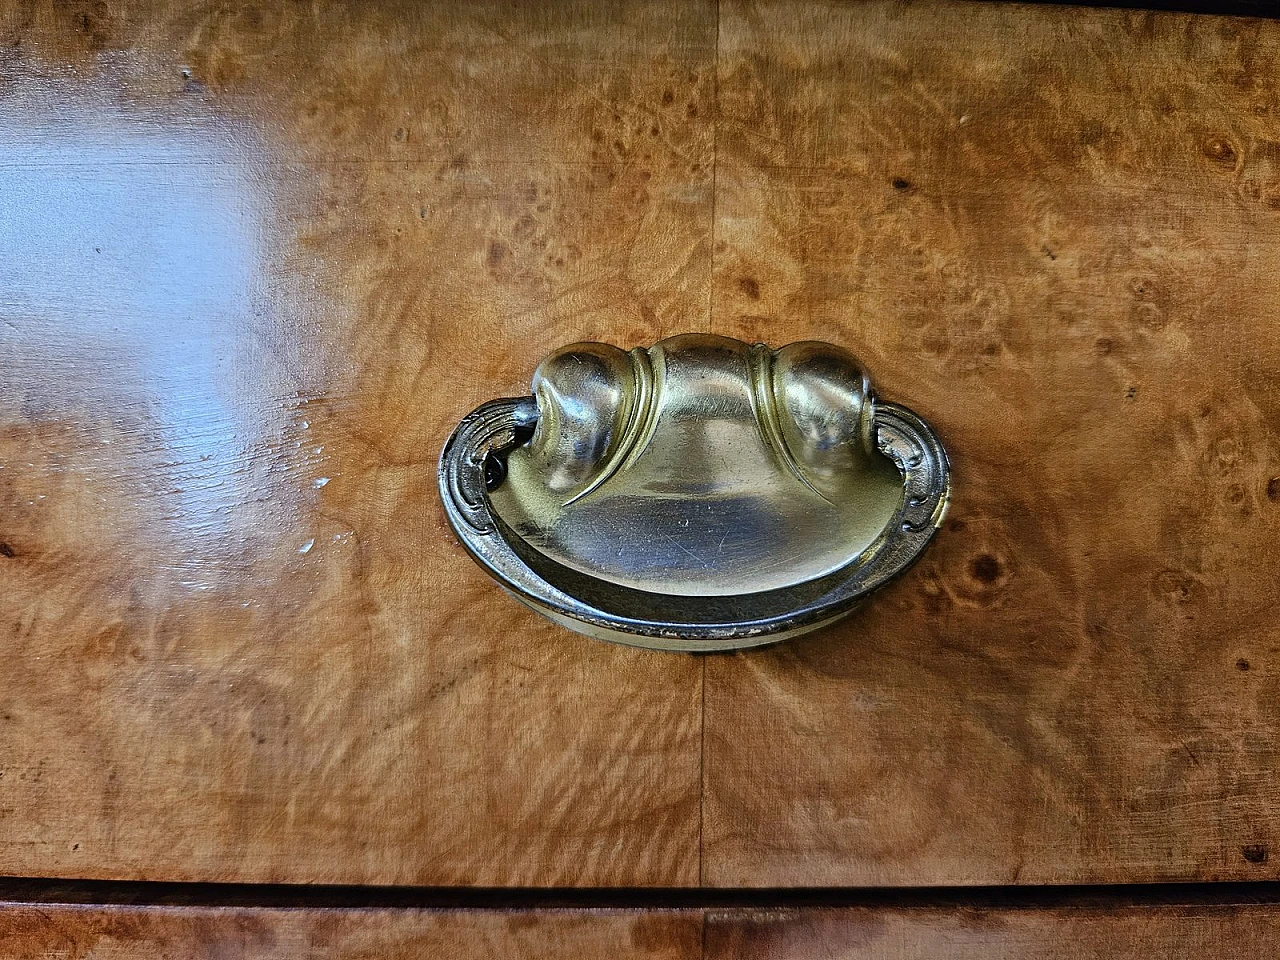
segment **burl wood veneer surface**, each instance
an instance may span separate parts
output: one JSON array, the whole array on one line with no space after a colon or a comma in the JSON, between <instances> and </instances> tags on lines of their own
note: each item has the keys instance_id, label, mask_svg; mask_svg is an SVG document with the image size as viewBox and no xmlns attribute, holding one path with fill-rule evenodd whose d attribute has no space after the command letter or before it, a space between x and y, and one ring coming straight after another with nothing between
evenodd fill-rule
<instances>
[{"instance_id":1,"label":"burl wood veneer surface","mask_svg":"<svg viewBox=\"0 0 1280 960\"><path fill-rule=\"evenodd\" d=\"M1280 911L1273 906L1224 906L1112 907L1048 909L972 909L952 908L884 909L871 908L721 911L707 913L704 960L987 960L1147 960L1262 960L1273 957L1280 930Z\"/></svg>"},{"instance_id":2,"label":"burl wood veneer surface","mask_svg":"<svg viewBox=\"0 0 1280 960\"><path fill-rule=\"evenodd\" d=\"M435 461L451 426L483 399L526 392L530 371L553 345L581 338L647 342L706 319L709 290L714 7L707 4L424 4L19 4L0 12L0 772L0 874L437 884L682 885L698 880L701 665L694 659L617 648L568 634L510 600L465 556L446 526L436 493Z\"/></svg>"},{"instance_id":3,"label":"burl wood veneer surface","mask_svg":"<svg viewBox=\"0 0 1280 960\"><path fill-rule=\"evenodd\" d=\"M985 4L655 3L19 4L0 9L0 874L442 884L924 884L1275 877L1277 776L1280 339L1280 24L1210 17ZM922 564L841 627L763 652L699 659L611 647L557 629L497 591L450 537L434 493L434 460L449 428L481 399L521 393L539 357L576 338L637 345L692 328L781 343L816 335L863 356L884 393L929 417L955 456L955 509Z\"/></svg>"},{"instance_id":4,"label":"burl wood veneer surface","mask_svg":"<svg viewBox=\"0 0 1280 960\"><path fill-rule=\"evenodd\" d=\"M0 952L4 957L79 960L185 960L192 957L244 960L260 958L449 958L453 960L731 960L1075 960L1084 956L1096 960L1259 960L1274 957L1280 918L1274 905L1047 909L875 908L748 910L440 910L216 908L0 904Z\"/></svg>"},{"instance_id":5,"label":"burl wood veneer surface","mask_svg":"<svg viewBox=\"0 0 1280 960\"><path fill-rule=\"evenodd\" d=\"M329 960L571 960L693 960L702 956L702 915L692 911L486 910L140 907L0 904L0 957L53 960L185 960L202 957L230 960L325 958Z\"/></svg>"},{"instance_id":6,"label":"burl wood veneer surface","mask_svg":"<svg viewBox=\"0 0 1280 960\"><path fill-rule=\"evenodd\" d=\"M720 29L714 328L749 339L829 338L858 350L887 396L904 400L936 426L954 459L953 510L916 569L834 630L760 653L706 660L704 879L711 884L961 884L1275 877L1280 853L1280 23L1182 15L990 5L724 4Z\"/></svg>"}]
</instances>

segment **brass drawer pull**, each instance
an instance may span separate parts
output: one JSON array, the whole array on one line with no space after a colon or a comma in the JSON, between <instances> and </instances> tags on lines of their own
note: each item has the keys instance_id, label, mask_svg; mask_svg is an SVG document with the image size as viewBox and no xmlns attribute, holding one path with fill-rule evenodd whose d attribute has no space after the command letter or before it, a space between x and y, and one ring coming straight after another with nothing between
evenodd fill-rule
<instances>
[{"instance_id":1,"label":"brass drawer pull","mask_svg":"<svg viewBox=\"0 0 1280 960\"><path fill-rule=\"evenodd\" d=\"M941 442L925 422L904 407L879 402L857 360L837 346L815 342L794 343L778 350L717 336L690 333L628 352L600 343L573 344L554 353L537 366L531 397L491 400L463 419L444 447L438 472L442 499L451 526L476 561L523 602L571 629L609 640L655 648L690 651L725 650L774 642L833 622L916 560L941 523L949 496L949 464Z\"/></svg>"}]
</instances>

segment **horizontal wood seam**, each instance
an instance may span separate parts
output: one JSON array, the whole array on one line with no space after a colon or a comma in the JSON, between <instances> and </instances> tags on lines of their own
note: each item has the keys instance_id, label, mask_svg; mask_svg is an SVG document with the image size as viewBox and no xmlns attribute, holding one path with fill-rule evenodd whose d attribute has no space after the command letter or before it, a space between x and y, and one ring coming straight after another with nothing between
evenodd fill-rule
<instances>
[{"instance_id":1,"label":"horizontal wood seam","mask_svg":"<svg viewBox=\"0 0 1280 960\"><path fill-rule=\"evenodd\" d=\"M1088 885L879 888L762 888L738 889L672 888L472 888L356 886L88 880L0 877L0 904L54 904L280 908L542 910L653 910L676 909L701 910L839 908L864 908L1001 910L1206 905L1280 904L1280 881Z\"/></svg>"}]
</instances>

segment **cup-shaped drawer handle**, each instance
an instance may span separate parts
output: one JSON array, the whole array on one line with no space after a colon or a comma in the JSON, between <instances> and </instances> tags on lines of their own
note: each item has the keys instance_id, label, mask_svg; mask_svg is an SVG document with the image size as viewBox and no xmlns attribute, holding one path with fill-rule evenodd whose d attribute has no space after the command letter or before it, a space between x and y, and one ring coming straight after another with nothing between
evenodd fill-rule
<instances>
[{"instance_id":1,"label":"cup-shaped drawer handle","mask_svg":"<svg viewBox=\"0 0 1280 960\"><path fill-rule=\"evenodd\" d=\"M438 475L446 516L463 545L481 566L526 604L571 629L598 637L646 647L690 651L724 650L770 643L830 624L917 559L942 521L950 493L948 456L932 429L909 409L877 400L861 364L844 349L821 342L794 343L777 350L712 335L688 334L629 352L601 343L572 344L543 359L533 376L532 396L487 402L462 420L442 451Z\"/></svg>"}]
</instances>

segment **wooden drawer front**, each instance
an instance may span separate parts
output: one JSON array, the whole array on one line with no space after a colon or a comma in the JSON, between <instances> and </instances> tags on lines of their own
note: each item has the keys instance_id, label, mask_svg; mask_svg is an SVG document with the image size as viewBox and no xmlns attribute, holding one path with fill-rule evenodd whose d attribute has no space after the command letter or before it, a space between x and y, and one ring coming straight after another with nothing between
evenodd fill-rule
<instances>
[{"instance_id":1,"label":"wooden drawer front","mask_svg":"<svg viewBox=\"0 0 1280 960\"><path fill-rule=\"evenodd\" d=\"M435 490L435 459L460 415L491 395L520 393L541 353L562 339L648 340L707 313L714 6L618 8L397 3L310 7L164 3L10 12L1 149L7 200L2 304L6 377L0 398L7 678L1 687L0 874L379 883L680 885L698 880L701 664L582 642L524 612L469 561L447 529Z\"/></svg>"},{"instance_id":2,"label":"wooden drawer front","mask_svg":"<svg viewBox=\"0 0 1280 960\"><path fill-rule=\"evenodd\" d=\"M646 3L231 5L180 1L7 7L0 16L0 828L0 875L443 885L732 886L1093 882L1276 877L1279 475L1280 23L1205 16L970 3ZM637 345L690 329L768 342L829 338L859 353L887 397L904 399L937 427L955 459L954 511L924 562L839 628L761 652L699 658L615 648L555 628L494 588L449 534L435 495L434 458L456 420L485 398L522 394L535 363L555 345L585 338Z\"/></svg>"},{"instance_id":3,"label":"wooden drawer front","mask_svg":"<svg viewBox=\"0 0 1280 960\"><path fill-rule=\"evenodd\" d=\"M201 956L240 960L307 957L344 958L446 958L510 960L812 960L815 956L849 960L986 960L993 957L1027 960L1142 960L1154 956L1175 960L1258 960L1273 957L1280 921L1275 905L1044 909L917 908L590 910L581 909L479 910L94 906L0 904L0 952L9 957L175 960Z\"/></svg>"}]
</instances>

